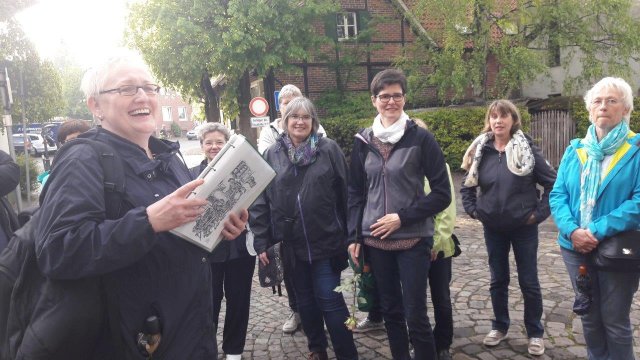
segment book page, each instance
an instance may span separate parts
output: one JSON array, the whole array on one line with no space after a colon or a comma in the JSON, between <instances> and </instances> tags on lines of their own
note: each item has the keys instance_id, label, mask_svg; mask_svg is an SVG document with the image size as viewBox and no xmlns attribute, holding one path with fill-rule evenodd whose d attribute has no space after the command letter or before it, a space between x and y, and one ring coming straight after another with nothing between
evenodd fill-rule
<instances>
[{"instance_id":1,"label":"book page","mask_svg":"<svg viewBox=\"0 0 640 360\"><path fill-rule=\"evenodd\" d=\"M215 247L222 239L221 233L224 227L224 223L231 212L239 213L241 209L248 208L262 192L275 176L275 172L253 147L246 140L244 136L236 134L232 136L225 146L198 177L204 179L205 183L197 188L190 196L206 198L209 202L204 211L195 221L181 226L171 231L173 233L209 251L213 251Z\"/></svg>"}]
</instances>

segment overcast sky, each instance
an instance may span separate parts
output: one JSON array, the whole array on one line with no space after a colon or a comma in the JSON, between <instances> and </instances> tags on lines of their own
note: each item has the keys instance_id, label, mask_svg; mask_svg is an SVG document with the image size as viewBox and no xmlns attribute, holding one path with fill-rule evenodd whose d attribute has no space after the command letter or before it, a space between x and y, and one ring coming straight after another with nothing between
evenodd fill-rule
<instances>
[{"instance_id":1,"label":"overcast sky","mask_svg":"<svg viewBox=\"0 0 640 360\"><path fill-rule=\"evenodd\" d=\"M15 16L22 25L25 32L35 45L42 58L53 58L65 47L77 64L83 68L87 68L103 57L104 53L109 53L112 49L123 45L123 40L128 0L40 0L35 4Z\"/></svg>"}]
</instances>

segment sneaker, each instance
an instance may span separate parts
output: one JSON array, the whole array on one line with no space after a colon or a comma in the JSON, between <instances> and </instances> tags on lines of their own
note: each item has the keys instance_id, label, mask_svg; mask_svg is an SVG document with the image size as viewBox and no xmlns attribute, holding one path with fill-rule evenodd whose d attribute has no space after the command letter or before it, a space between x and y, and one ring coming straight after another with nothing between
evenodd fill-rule
<instances>
[{"instance_id":1,"label":"sneaker","mask_svg":"<svg viewBox=\"0 0 640 360\"><path fill-rule=\"evenodd\" d=\"M326 352L322 351L323 352L311 352L309 355L308 359L311 360L328 360L328 356Z\"/></svg>"},{"instance_id":2,"label":"sneaker","mask_svg":"<svg viewBox=\"0 0 640 360\"><path fill-rule=\"evenodd\" d=\"M483 341L483 344L487 346L494 346L498 345L501 341L506 339L507 338L507 334L502 332L498 330L491 330L485 337Z\"/></svg>"},{"instance_id":3,"label":"sneaker","mask_svg":"<svg viewBox=\"0 0 640 360\"><path fill-rule=\"evenodd\" d=\"M444 350L440 350L437 354L437 359L440 360L452 360L451 354L450 353L448 349L442 349Z\"/></svg>"},{"instance_id":4,"label":"sneaker","mask_svg":"<svg viewBox=\"0 0 640 360\"><path fill-rule=\"evenodd\" d=\"M296 312L292 312L289 316L288 318L283 325L282 330L283 332L288 334L293 333L297 330L301 322L299 314Z\"/></svg>"},{"instance_id":5,"label":"sneaker","mask_svg":"<svg viewBox=\"0 0 640 360\"><path fill-rule=\"evenodd\" d=\"M232 354L227 354L225 359L228 360L241 360L241 358L242 358L240 354L236 354L230 355Z\"/></svg>"},{"instance_id":6,"label":"sneaker","mask_svg":"<svg viewBox=\"0 0 640 360\"><path fill-rule=\"evenodd\" d=\"M536 338L534 337L529 339L528 350L529 354L538 356L544 354L545 350L544 340L541 338Z\"/></svg>"},{"instance_id":7,"label":"sneaker","mask_svg":"<svg viewBox=\"0 0 640 360\"><path fill-rule=\"evenodd\" d=\"M383 321L377 322L372 321L368 318L363 319L365 320L360 321L357 325L353 330L353 332L358 333L362 333L374 330L378 330L385 329Z\"/></svg>"}]
</instances>

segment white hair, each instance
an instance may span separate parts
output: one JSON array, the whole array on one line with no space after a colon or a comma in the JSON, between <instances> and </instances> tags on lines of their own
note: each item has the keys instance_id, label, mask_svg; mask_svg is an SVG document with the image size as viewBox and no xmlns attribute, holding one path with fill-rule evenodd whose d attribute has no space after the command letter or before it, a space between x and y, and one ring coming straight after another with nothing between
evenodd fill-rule
<instances>
[{"instance_id":1,"label":"white hair","mask_svg":"<svg viewBox=\"0 0 640 360\"><path fill-rule=\"evenodd\" d=\"M117 50L105 60L88 69L85 73L81 83L81 89L87 99L98 95L109 78L113 73L113 71L117 69L118 65L124 64L137 66L152 74L148 66L144 61L140 54L132 50L123 48Z\"/></svg>"},{"instance_id":2,"label":"white hair","mask_svg":"<svg viewBox=\"0 0 640 360\"><path fill-rule=\"evenodd\" d=\"M630 85L622 78L606 77L596 83L591 89L587 91L584 97L585 106L589 112L592 108L591 104L601 91L605 89L614 89L621 93L622 97L622 102L628 110L623 120L629 123L630 114L633 109L633 92ZM590 121L594 121L593 120L589 114Z\"/></svg>"}]
</instances>

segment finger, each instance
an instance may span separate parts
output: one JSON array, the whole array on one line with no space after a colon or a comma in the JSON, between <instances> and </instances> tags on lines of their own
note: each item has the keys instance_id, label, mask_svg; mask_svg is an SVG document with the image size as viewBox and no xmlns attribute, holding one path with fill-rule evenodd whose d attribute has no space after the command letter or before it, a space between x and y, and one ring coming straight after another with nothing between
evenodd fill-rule
<instances>
[{"instance_id":1,"label":"finger","mask_svg":"<svg viewBox=\"0 0 640 360\"><path fill-rule=\"evenodd\" d=\"M185 198L193 191L199 186L203 184L205 180L201 179L197 179L187 183L179 188L175 191L174 190L174 194L180 197Z\"/></svg>"},{"instance_id":2,"label":"finger","mask_svg":"<svg viewBox=\"0 0 640 360\"><path fill-rule=\"evenodd\" d=\"M238 234L233 232L226 229L223 229L221 233L223 235L224 239L230 241L236 239L238 236Z\"/></svg>"},{"instance_id":3,"label":"finger","mask_svg":"<svg viewBox=\"0 0 640 360\"><path fill-rule=\"evenodd\" d=\"M244 223L248 222L249 217L249 213L247 209L242 209L239 215L240 220Z\"/></svg>"},{"instance_id":4,"label":"finger","mask_svg":"<svg viewBox=\"0 0 640 360\"><path fill-rule=\"evenodd\" d=\"M230 213L229 216L228 222L235 228L242 229L244 229L246 222L246 221L241 219L242 213L240 216L234 213Z\"/></svg>"},{"instance_id":5,"label":"finger","mask_svg":"<svg viewBox=\"0 0 640 360\"><path fill-rule=\"evenodd\" d=\"M374 230L378 228L384 224L378 220L378 221L370 226L370 230Z\"/></svg>"},{"instance_id":6,"label":"finger","mask_svg":"<svg viewBox=\"0 0 640 360\"><path fill-rule=\"evenodd\" d=\"M267 255L266 252L264 252L259 255L259 256L261 263L266 266L267 265L269 264L269 260Z\"/></svg>"}]
</instances>

